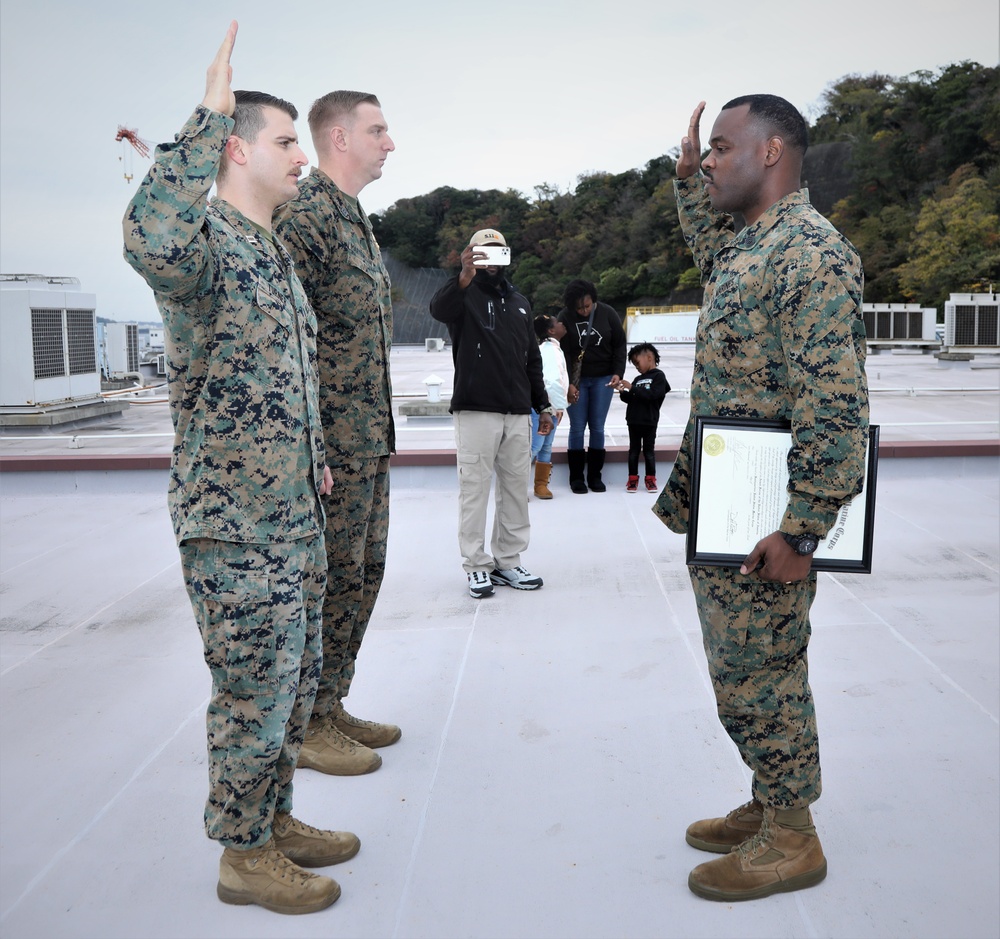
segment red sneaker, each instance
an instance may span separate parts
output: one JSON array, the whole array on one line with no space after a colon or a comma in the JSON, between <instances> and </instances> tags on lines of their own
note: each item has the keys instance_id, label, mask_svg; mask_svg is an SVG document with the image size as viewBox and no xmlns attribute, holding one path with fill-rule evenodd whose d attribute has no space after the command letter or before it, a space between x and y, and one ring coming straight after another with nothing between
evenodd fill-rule
<instances>
[{"instance_id":1,"label":"red sneaker","mask_svg":"<svg viewBox=\"0 0 1000 939\"><path fill-rule=\"evenodd\" d=\"M639 479L638 475L629 475L626 485L626 491L632 493L637 492Z\"/></svg>"},{"instance_id":2,"label":"red sneaker","mask_svg":"<svg viewBox=\"0 0 1000 939\"><path fill-rule=\"evenodd\" d=\"M657 485L656 477L647 475L644 480L646 489L649 492L656 492L658 488Z\"/></svg>"}]
</instances>

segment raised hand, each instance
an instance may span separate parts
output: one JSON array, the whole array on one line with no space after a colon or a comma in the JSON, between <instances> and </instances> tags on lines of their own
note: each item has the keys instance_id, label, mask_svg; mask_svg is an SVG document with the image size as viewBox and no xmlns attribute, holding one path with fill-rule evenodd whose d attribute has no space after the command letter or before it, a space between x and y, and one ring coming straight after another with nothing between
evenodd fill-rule
<instances>
[{"instance_id":1,"label":"raised hand","mask_svg":"<svg viewBox=\"0 0 1000 939\"><path fill-rule=\"evenodd\" d=\"M479 246L466 246L460 257L462 268L459 277L459 287L464 290L471 284L476 273L480 268L475 267L475 260L480 260L486 257L486 254L481 250Z\"/></svg>"},{"instance_id":2,"label":"raised hand","mask_svg":"<svg viewBox=\"0 0 1000 939\"><path fill-rule=\"evenodd\" d=\"M692 175L698 171L701 161L700 120L706 105L705 101L701 101L694 110L689 125L687 136L683 137L681 143L681 152L676 164L676 176L681 179Z\"/></svg>"},{"instance_id":3,"label":"raised hand","mask_svg":"<svg viewBox=\"0 0 1000 939\"><path fill-rule=\"evenodd\" d=\"M222 44L207 71L205 96L202 103L205 107L232 117L235 110L235 98L232 88L232 69L230 63L231 56L235 43L238 27L237 21L232 20Z\"/></svg>"}]
</instances>

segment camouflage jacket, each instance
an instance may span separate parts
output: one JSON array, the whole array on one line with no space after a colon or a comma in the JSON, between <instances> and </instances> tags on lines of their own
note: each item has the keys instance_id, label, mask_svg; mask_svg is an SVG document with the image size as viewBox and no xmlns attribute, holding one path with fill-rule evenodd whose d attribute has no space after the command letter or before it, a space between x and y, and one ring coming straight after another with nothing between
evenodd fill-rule
<instances>
[{"instance_id":1,"label":"camouflage jacket","mask_svg":"<svg viewBox=\"0 0 1000 939\"><path fill-rule=\"evenodd\" d=\"M123 221L126 260L152 287L165 327L170 409L175 432L168 500L177 540L203 536L229 542L264 543L296 539L322 531L323 517L318 493L325 457L319 411L315 340L316 322L287 252L269 247L256 228L229 203L207 200L233 120L199 105L174 142L157 147L155 162L131 201Z\"/></svg>"},{"instance_id":2,"label":"camouflage jacket","mask_svg":"<svg viewBox=\"0 0 1000 939\"><path fill-rule=\"evenodd\" d=\"M295 260L296 268L317 316L321 412L330 464L388 455L395 447L389 362L392 330L390 280L367 216L354 206L326 174L316 168L300 183L299 197L276 210L275 230Z\"/></svg>"},{"instance_id":3,"label":"camouflage jacket","mask_svg":"<svg viewBox=\"0 0 1000 939\"><path fill-rule=\"evenodd\" d=\"M788 504L779 529L785 532L825 534L833 525L839 507L860 491L864 476L864 460L868 429L868 392L864 368L866 349L862 310L863 270L855 248L809 203L807 190L795 191L774 204L751 225L735 235L732 218L712 210L701 174L674 182L683 234L703 275L705 295L696 335L695 361L691 387L691 413L672 474L653 510L673 531L687 531L694 415L712 415L783 419L791 422L793 444L788 455Z\"/></svg>"}]
</instances>

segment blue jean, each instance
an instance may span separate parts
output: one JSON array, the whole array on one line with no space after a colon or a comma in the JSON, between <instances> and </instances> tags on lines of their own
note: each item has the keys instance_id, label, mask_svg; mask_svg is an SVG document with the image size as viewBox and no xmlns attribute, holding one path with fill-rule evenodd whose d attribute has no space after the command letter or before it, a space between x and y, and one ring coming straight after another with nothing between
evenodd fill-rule
<instances>
[{"instance_id":1,"label":"blue jean","mask_svg":"<svg viewBox=\"0 0 1000 939\"><path fill-rule=\"evenodd\" d=\"M533 409L531 415L531 457L539 462L546 463L552 463L552 448L555 436L555 430L561 420L553 413L552 417L554 426L552 431L547 435L538 434L539 416Z\"/></svg>"},{"instance_id":2,"label":"blue jean","mask_svg":"<svg viewBox=\"0 0 1000 939\"><path fill-rule=\"evenodd\" d=\"M596 449L605 449L604 425L614 394L614 389L608 385L612 375L596 377L580 378L578 401L567 408L570 419L568 450L584 449L584 430L589 426L589 447Z\"/></svg>"}]
</instances>

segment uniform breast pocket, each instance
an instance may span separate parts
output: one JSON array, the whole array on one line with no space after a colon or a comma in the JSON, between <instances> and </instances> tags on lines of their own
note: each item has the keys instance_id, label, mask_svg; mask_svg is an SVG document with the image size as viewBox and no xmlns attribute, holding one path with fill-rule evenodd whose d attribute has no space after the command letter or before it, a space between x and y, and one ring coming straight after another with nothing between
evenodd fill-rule
<instances>
[{"instance_id":1,"label":"uniform breast pocket","mask_svg":"<svg viewBox=\"0 0 1000 939\"><path fill-rule=\"evenodd\" d=\"M255 306L268 320L281 326L286 332L291 330L293 325L293 314L289 300L283 296L272 286L263 281L257 281L255 293Z\"/></svg>"},{"instance_id":2,"label":"uniform breast pocket","mask_svg":"<svg viewBox=\"0 0 1000 939\"><path fill-rule=\"evenodd\" d=\"M245 334L237 337L233 356L246 358L241 367L246 378L264 387L283 386L301 374L295 319L296 315L291 297L278 293L273 285L262 282L256 286L254 306L247 319Z\"/></svg>"},{"instance_id":3,"label":"uniform breast pocket","mask_svg":"<svg viewBox=\"0 0 1000 939\"><path fill-rule=\"evenodd\" d=\"M383 267L369 252L366 247L352 241L344 255L346 274L354 283L354 289L374 292L377 284L381 283L383 272Z\"/></svg>"},{"instance_id":4,"label":"uniform breast pocket","mask_svg":"<svg viewBox=\"0 0 1000 939\"><path fill-rule=\"evenodd\" d=\"M727 277L715 284L710 307L704 325L707 344L711 351L736 372L750 373L766 366L762 342L770 328L767 318L756 302L756 298L746 295L738 277Z\"/></svg>"}]
</instances>

